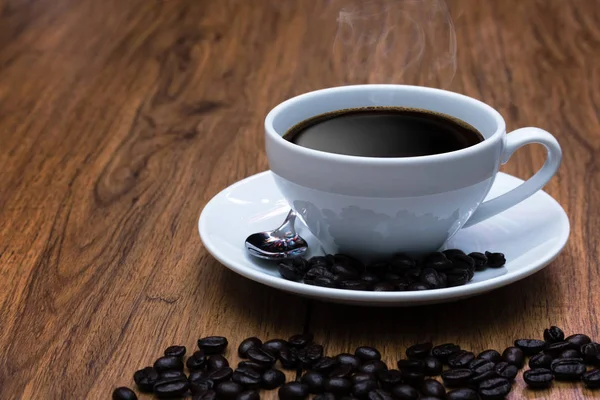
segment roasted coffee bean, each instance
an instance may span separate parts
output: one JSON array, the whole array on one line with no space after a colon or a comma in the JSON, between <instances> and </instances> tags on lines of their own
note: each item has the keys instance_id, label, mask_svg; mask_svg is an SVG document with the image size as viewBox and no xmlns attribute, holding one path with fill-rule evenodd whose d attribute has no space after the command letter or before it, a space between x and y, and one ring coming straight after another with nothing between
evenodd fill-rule
<instances>
[{"instance_id":1,"label":"roasted coffee bean","mask_svg":"<svg viewBox=\"0 0 600 400\"><path fill-rule=\"evenodd\" d=\"M325 356L316 361L311 367L311 369L322 374L328 375L338 365L338 361L331 357Z\"/></svg>"},{"instance_id":2,"label":"roasted coffee bean","mask_svg":"<svg viewBox=\"0 0 600 400\"><path fill-rule=\"evenodd\" d=\"M260 396L258 392L255 390L246 390L238 395L235 400L260 400Z\"/></svg>"},{"instance_id":3,"label":"roasted coffee bean","mask_svg":"<svg viewBox=\"0 0 600 400\"><path fill-rule=\"evenodd\" d=\"M468 255L474 260L475 271L480 271L484 270L487 266L487 258L484 253L477 252L473 252Z\"/></svg>"},{"instance_id":4,"label":"roasted coffee bean","mask_svg":"<svg viewBox=\"0 0 600 400\"><path fill-rule=\"evenodd\" d=\"M551 370L554 374L556 381L572 381L579 380L583 374L586 370L585 365L581 359L577 358L573 359L558 359L554 360L551 364Z\"/></svg>"},{"instance_id":5,"label":"roasted coffee bean","mask_svg":"<svg viewBox=\"0 0 600 400\"><path fill-rule=\"evenodd\" d=\"M446 400L479 400L479 396L475 390L468 388L462 388L456 389L451 391L447 393Z\"/></svg>"},{"instance_id":6,"label":"roasted coffee bean","mask_svg":"<svg viewBox=\"0 0 600 400\"><path fill-rule=\"evenodd\" d=\"M270 353L276 357L278 357L282 349L284 349L288 348L288 342L282 339L273 339L263 343L262 348Z\"/></svg>"},{"instance_id":7,"label":"roasted coffee bean","mask_svg":"<svg viewBox=\"0 0 600 400\"><path fill-rule=\"evenodd\" d=\"M353 370L352 366L348 364L344 364L339 366L332 371L329 375L329 377L348 378L352 377Z\"/></svg>"},{"instance_id":8,"label":"roasted coffee bean","mask_svg":"<svg viewBox=\"0 0 600 400\"><path fill-rule=\"evenodd\" d=\"M381 276L390 269L390 265L388 262L382 261L384 262L375 262L368 265L367 264L366 270L367 272L372 273L376 275Z\"/></svg>"},{"instance_id":9,"label":"roasted coffee bean","mask_svg":"<svg viewBox=\"0 0 600 400\"><path fill-rule=\"evenodd\" d=\"M416 283L412 283L405 289L408 291L418 291L429 290L432 288L428 285L420 282L414 282Z\"/></svg>"},{"instance_id":10,"label":"roasted coffee bean","mask_svg":"<svg viewBox=\"0 0 600 400\"><path fill-rule=\"evenodd\" d=\"M208 337L202 338L198 340L198 347L203 350L205 354L209 355L218 354L222 354L227 346L228 342L226 338L221 336L210 336Z\"/></svg>"},{"instance_id":11,"label":"roasted coffee bean","mask_svg":"<svg viewBox=\"0 0 600 400\"><path fill-rule=\"evenodd\" d=\"M379 282L380 280L379 276L376 274L368 271L360 275L359 280L361 280L369 285L372 285Z\"/></svg>"},{"instance_id":12,"label":"roasted coffee bean","mask_svg":"<svg viewBox=\"0 0 600 400\"><path fill-rule=\"evenodd\" d=\"M475 359L475 355L471 352L466 351L462 350L448 357L448 364L450 368L467 368L471 362Z\"/></svg>"},{"instance_id":13,"label":"roasted coffee bean","mask_svg":"<svg viewBox=\"0 0 600 400\"><path fill-rule=\"evenodd\" d=\"M380 360L369 360L371 361L367 361L361 365L358 369L359 372L363 372L374 375L378 373L377 372L388 369L387 365L382 361Z\"/></svg>"},{"instance_id":14,"label":"roasted coffee bean","mask_svg":"<svg viewBox=\"0 0 600 400\"><path fill-rule=\"evenodd\" d=\"M503 253L494 253L486 251L485 255L487 258L487 267L494 268L499 268L505 265L506 261L505 257Z\"/></svg>"},{"instance_id":15,"label":"roasted coffee bean","mask_svg":"<svg viewBox=\"0 0 600 400\"><path fill-rule=\"evenodd\" d=\"M229 367L229 363L227 359L223 356L219 354L215 355L213 355L208 358L207 363L207 367L209 371L223 368L228 367Z\"/></svg>"},{"instance_id":16,"label":"roasted coffee bean","mask_svg":"<svg viewBox=\"0 0 600 400\"><path fill-rule=\"evenodd\" d=\"M433 379L426 379L421 387L421 394L425 396L431 396L439 398L446 398L446 391L443 385L439 382Z\"/></svg>"},{"instance_id":17,"label":"roasted coffee bean","mask_svg":"<svg viewBox=\"0 0 600 400\"><path fill-rule=\"evenodd\" d=\"M353 375L352 375L350 379L351 379L352 383L356 383L365 380L376 380L376 376L373 374L362 372L358 372Z\"/></svg>"},{"instance_id":18,"label":"roasted coffee bean","mask_svg":"<svg viewBox=\"0 0 600 400\"><path fill-rule=\"evenodd\" d=\"M370 284L362 280L347 280L338 283L338 287L341 289L350 290L355 290L364 291L369 289L370 288Z\"/></svg>"},{"instance_id":19,"label":"roasted coffee bean","mask_svg":"<svg viewBox=\"0 0 600 400\"><path fill-rule=\"evenodd\" d=\"M447 249L441 252L449 259L452 260L453 257L461 255L465 255L464 251L463 251L459 249Z\"/></svg>"},{"instance_id":20,"label":"roasted coffee bean","mask_svg":"<svg viewBox=\"0 0 600 400\"><path fill-rule=\"evenodd\" d=\"M181 359L177 357L168 356L159 357L155 362L153 366L158 373L169 370L183 370L184 365Z\"/></svg>"},{"instance_id":21,"label":"roasted coffee bean","mask_svg":"<svg viewBox=\"0 0 600 400\"><path fill-rule=\"evenodd\" d=\"M136 385L140 391L145 392L152 392L154 385L158 379L158 372L152 367L146 367L135 372L133 378Z\"/></svg>"},{"instance_id":22,"label":"roasted coffee bean","mask_svg":"<svg viewBox=\"0 0 600 400\"><path fill-rule=\"evenodd\" d=\"M475 374L481 374L489 371L493 371L495 368L496 363L483 359L474 359L468 366L474 373Z\"/></svg>"},{"instance_id":23,"label":"roasted coffee bean","mask_svg":"<svg viewBox=\"0 0 600 400\"><path fill-rule=\"evenodd\" d=\"M474 373L473 377L469 380L469 387L477 387L481 384L480 383L486 380L493 378L498 377L498 376L494 370L490 370L492 371L487 371L482 373L476 374L478 373Z\"/></svg>"},{"instance_id":24,"label":"roasted coffee bean","mask_svg":"<svg viewBox=\"0 0 600 400\"><path fill-rule=\"evenodd\" d=\"M196 394L213 389L215 385L214 381L206 377L192 377L192 373L188 378L189 384L190 384L190 388L193 394Z\"/></svg>"},{"instance_id":25,"label":"roasted coffee bean","mask_svg":"<svg viewBox=\"0 0 600 400\"><path fill-rule=\"evenodd\" d=\"M588 336L584 334L575 334L566 338L565 341L569 343L570 344L572 349L579 350L583 345L591 343L591 338Z\"/></svg>"},{"instance_id":26,"label":"roasted coffee bean","mask_svg":"<svg viewBox=\"0 0 600 400\"><path fill-rule=\"evenodd\" d=\"M270 390L277 388L285 383L285 374L281 371L277 369L269 369L262 374L261 381L261 387L265 389Z\"/></svg>"},{"instance_id":27,"label":"roasted coffee bean","mask_svg":"<svg viewBox=\"0 0 600 400\"><path fill-rule=\"evenodd\" d=\"M523 378L528 387L534 389L544 389L550 387L554 379L552 371L546 368L537 368L528 370L523 373Z\"/></svg>"},{"instance_id":28,"label":"roasted coffee bean","mask_svg":"<svg viewBox=\"0 0 600 400\"><path fill-rule=\"evenodd\" d=\"M262 346L262 342L259 338L255 337L250 337L245 339L239 344L238 351L239 356L243 358L247 358L248 356L247 355L248 351L252 348L259 348Z\"/></svg>"},{"instance_id":29,"label":"roasted coffee bean","mask_svg":"<svg viewBox=\"0 0 600 400\"><path fill-rule=\"evenodd\" d=\"M300 362L297 355L297 349L292 348L290 349L284 349L280 352L279 357L281 364L284 369L295 369L299 366Z\"/></svg>"},{"instance_id":30,"label":"roasted coffee bean","mask_svg":"<svg viewBox=\"0 0 600 400\"><path fill-rule=\"evenodd\" d=\"M297 353L298 359L303 366L307 368L313 364L323 356L323 346L316 344L312 344L302 349L299 349Z\"/></svg>"},{"instance_id":31,"label":"roasted coffee bean","mask_svg":"<svg viewBox=\"0 0 600 400\"><path fill-rule=\"evenodd\" d=\"M186 346L175 345L173 346L169 346L169 347L165 349L164 354L166 356L170 356L182 358L186 353Z\"/></svg>"},{"instance_id":32,"label":"roasted coffee bean","mask_svg":"<svg viewBox=\"0 0 600 400\"><path fill-rule=\"evenodd\" d=\"M244 387L240 384L232 381L220 382L216 387L215 391L219 400L234 400L244 391Z\"/></svg>"},{"instance_id":33,"label":"roasted coffee bean","mask_svg":"<svg viewBox=\"0 0 600 400\"><path fill-rule=\"evenodd\" d=\"M560 342L555 342L548 345L547 346L544 350L545 353L549 354L554 357L558 357L563 351L571 348L571 343L564 341Z\"/></svg>"},{"instance_id":34,"label":"roasted coffee bean","mask_svg":"<svg viewBox=\"0 0 600 400\"><path fill-rule=\"evenodd\" d=\"M315 286L330 288L336 288L338 285L334 278L324 277L317 277L313 279L304 279L304 283L307 284Z\"/></svg>"},{"instance_id":35,"label":"roasted coffee bean","mask_svg":"<svg viewBox=\"0 0 600 400\"><path fill-rule=\"evenodd\" d=\"M396 273L402 274L405 270L416 267L416 261L406 254L401 253L393 256L390 261L390 270Z\"/></svg>"},{"instance_id":36,"label":"roasted coffee bean","mask_svg":"<svg viewBox=\"0 0 600 400\"><path fill-rule=\"evenodd\" d=\"M370 391L367 396L367 400L393 400L393 398L390 393L384 390L380 389L376 389L371 391Z\"/></svg>"},{"instance_id":37,"label":"roasted coffee bean","mask_svg":"<svg viewBox=\"0 0 600 400\"><path fill-rule=\"evenodd\" d=\"M319 372L309 371L305 375L301 377L300 382L307 386L310 393L315 394L323 393L325 390L325 382L327 378Z\"/></svg>"},{"instance_id":38,"label":"roasted coffee bean","mask_svg":"<svg viewBox=\"0 0 600 400\"><path fill-rule=\"evenodd\" d=\"M331 261L325 256L314 256L309 259L308 258L308 263L311 268L314 267L322 267L329 268L331 265Z\"/></svg>"},{"instance_id":39,"label":"roasted coffee bean","mask_svg":"<svg viewBox=\"0 0 600 400\"><path fill-rule=\"evenodd\" d=\"M441 374L443 369L443 366L441 361L436 358L432 356L431 356L424 359L424 364L423 373L427 376L437 376Z\"/></svg>"},{"instance_id":40,"label":"roasted coffee bean","mask_svg":"<svg viewBox=\"0 0 600 400\"><path fill-rule=\"evenodd\" d=\"M300 281L304 276L308 270L309 264L306 260L300 257L298 257L283 261L278 264L278 270L281 276L287 280L296 281Z\"/></svg>"},{"instance_id":41,"label":"roasted coffee bean","mask_svg":"<svg viewBox=\"0 0 600 400\"><path fill-rule=\"evenodd\" d=\"M393 369L389 370L378 371L376 374L377 379L379 382L382 388L389 391L396 385L402 383L402 373L398 370Z\"/></svg>"},{"instance_id":42,"label":"roasted coffee bean","mask_svg":"<svg viewBox=\"0 0 600 400\"><path fill-rule=\"evenodd\" d=\"M502 356L504 361L508 363L516 366L520 369L523 367L525 358L523 351L517 347L509 347L504 350Z\"/></svg>"},{"instance_id":43,"label":"roasted coffee bean","mask_svg":"<svg viewBox=\"0 0 600 400\"><path fill-rule=\"evenodd\" d=\"M452 355L457 353L461 350L459 346L451 343L444 344L433 347L431 354L438 359L443 362L447 362L448 358Z\"/></svg>"},{"instance_id":44,"label":"roasted coffee bean","mask_svg":"<svg viewBox=\"0 0 600 400\"><path fill-rule=\"evenodd\" d=\"M544 353L540 353L531 357L528 364L531 369L542 368L550 368L551 363L554 359L548 354Z\"/></svg>"},{"instance_id":45,"label":"roasted coffee bean","mask_svg":"<svg viewBox=\"0 0 600 400\"><path fill-rule=\"evenodd\" d=\"M214 390L210 390L202 393L192 395L192 400L215 400L217 399L217 395L215 391Z\"/></svg>"},{"instance_id":46,"label":"roasted coffee bean","mask_svg":"<svg viewBox=\"0 0 600 400\"><path fill-rule=\"evenodd\" d=\"M467 283L472 279L473 275L473 271L467 269L459 268L453 268L445 271L447 278L447 287L453 287L463 285Z\"/></svg>"},{"instance_id":47,"label":"roasted coffee bean","mask_svg":"<svg viewBox=\"0 0 600 400\"><path fill-rule=\"evenodd\" d=\"M404 277L400 279L393 282L396 287L397 292L398 291L406 291L411 284L414 283L413 280L406 277Z\"/></svg>"},{"instance_id":48,"label":"roasted coffee bean","mask_svg":"<svg viewBox=\"0 0 600 400\"><path fill-rule=\"evenodd\" d=\"M479 394L482 400L489 400L504 399L510 392L512 388L511 382L507 379L501 377L497 377L481 382L479 386Z\"/></svg>"},{"instance_id":49,"label":"roasted coffee bean","mask_svg":"<svg viewBox=\"0 0 600 400\"><path fill-rule=\"evenodd\" d=\"M423 343L416 344L411 346L406 349L406 356L410 359L423 359L429 356L433 346L431 342L427 342Z\"/></svg>"},{"instance_id":50,"label":"roasted coffee bean","mask_svg":"<svg viewBox=\"0 0 600 400\"><path fill-rule=\"evenodd\" d=\"M566 350L565 350L561 353L560 354L558 358L581 358L581 355L579 351L572 349L568 349Z\"/></svg>"},{"instance_id":51,"label":"roasted coffee bean","mask_svg":"<svg viewBox=\"0 0 600 400\"><path fill-rule=\"evenodd\" d=\"M394 398L398 400L418 400L420 396L419 391L415 388L409 385L405 384L401 384L393 387L391 392Z\"/></svg>"},{"instance_id":52,"label":"roasted coffee bean","mask_svg":"<svg viewBox=\"0 0 600 400\"><path fill-rule=\"evenodd\" d=\"M396 273L390 272L385 272L387 273L383 274L382 279L389 282L393 282L397 280L401 280L403 277L400 275Z\"/></svg>"},{"instance_id":53,"label":"roasted coffee bean","mask_svg":"<svg viewBox=\"0 0 600 400\"><path fill-rule=\"evenodd\" d=\"M191 382L197 382L202 381L208 379L209 374L207 371L203 370L195 370L197 371L192 371L189 373L188 380Z\"/></svg>"},{"instance_id":54,"label":"roasted coffee bean","mask_svg":"<svg viewBox=\"0 0 600 400\"><path fill-rule=\"evenodd\" d=\"M427 268L432 268L441 271L452 268L452 263L446 256L446 255L440 252L435 252L426 256L423 261L423 265Z\"/></svg>"},{"instance_id":55,"label":"roasted coffee bean","mask_svg":"<svg viewBox=\"0 0 600 400\"><path fill-rule=\"evenodd\" d=\"M276 362L276 358L271 353L266 350L262 348L251 348L247 353L250 360L259 364L267 366L272 366Z\"/></svg>"},{"instance_id":56,"label":"roasted coffee bean","mask_svg":"<svg viewBox=\"0 0 600 400\"><path fill-rule=\"evenodd\" d=\"M438 271L432 268L424 268L421 272L419 278L420 282L427 285L433 289L441 288L445 286L445 283L438 272Z\"/></svg>"},{"instance_id":57,"label":"roasted coffee bean","mask_svg":"<svg viewBox=\"0 0 600 400\"><path fill-rule=\"evenodd\" d=\"M582 376L582 380L587 388L590 389L596 389L600 388L600 370L598 369L594 369L584 373Z\"/></svg>"},{"instance_id":58,"label":"roasted coffee bean","mask_svg":"<svg viewBox=\"0 0 600 400\"><path fill-rule=\"evenodd\" d=\"M361 363L361 358L360 360L357 356L347 353L341 353L336 356L336 359L340 365L349 365L351 366L353 370L357 370Z\"/></svg>"},{"instance_id":59,"label":"roasted coffee bean","mask_svg":"<svg viewBox=\"0 0 600 400\"><path fill-rule=\"evenodd\" d=\"M452 262L454 267L458 268L462 268L475 271L475 260L469 256L463 253L464 254L458 254L451 256L453 257L448 257Z\"/></svg>"},{"instance_id":60,"label":"roasted coffee bean","mask_svg":"<svg viewBox=\"0 0 600 400\"><path fill-rule=\"evenodd\" d=\"M519 368L516 366L503 361L497 364L494 370L499 377L502 377L512 381L513 380L514 380L518 373Z\"/></svg>"},{"instance_id":61,"label":"roasted coffee bean","mask_svg":"<svg viewBox=\"0 0 600 400\"><path fill-rule=\"evenodd\" d=\"M331 393L323 393L318 395L317 395L312 399L315 400L336 400L336 397Z\"/></svg>"},{"instance_id":62,"label":"roasted coffee bean","mask_svg":"<svg viewBox=\"0 0 600 400\"><path fill-rule=\"evenodd\" d=\"M166 398L179 397L183 395L188 391L189 387L189 381L185 378L170 378L160 379L156 382L154 386L153 391L156 396L160 398Z\"/></svg>"},{"instance_id":63,"label":"roasted coffee bean","mask_svg":"<svg viewBox=\"0 0 600 400\"><path fill-rule=\"evenodd\" d=\"M423 396L425 397L421 397L420 400L442 400L441 398L432 396Z\"/></svg>"},{"instance_id":64,"label":"roasted coffee bean","mask_svg":"<svg viewBox=\"0 0 600 400\"><path fill-rule=\"evenodd\" d=\"M333 393L337 397L350 394L352 387L352 383L349 379L341 378L329 378L325 380L324 388L326 392Z\"/></svg>"},{"instance_id":65,"label":"roasted coffee bean","mask_svg":"<svg viewBox=\"0 0 600 400\"><path fill-rule=\"evenodd\" d=\"M253 361L242 361L238 363L237 368L248 368L253 369L260 372L263 372L270 368L270 366L257 363Z\"/></svg>"},{"instance_id":66,"label":"roasted coffee bean","mask_svg":"<svg viewBox=\"0 0 600 400\"><path fill-rule=\"evenodd\" d=\"M514 342L515 346L522 350L525 356L531 356L539 353L546 347L546 343L544 341L535 339L519 339Z\"/></svg>"},{"instance_id":67,"label":"roasted coffee bean","mask_svg":"<svg viewBox=\"0 0 600 400\"><path fill-rule=\"evenodd\" d=\"M280 400L303 400L308 398L308 386L302 383L298 382L289 382L284 385L280 387L278 392Z\"/></svg>"},{"instance_id":68,"label":"roasted coffee bean","mask_svg":"<svg viewBox=\"0 0 600 400\"><path fill-rule=\"evenodd\" d=\"M398 369L402 371L408 371L423 372L424 367L426 363L422 360L418 359L402 359L404 360L399 360L397 363Z\"/></svg>"},{"instance_id":69,"label":"roasted coffee bean","mask_svg":"<svg viewBox=\"0 0 600 400\"><path fill-rule=\"evenodd\" d=\"M355 351L355 356L359 358L359 359L363 361L376 360L381 360L381 356L380 352L376 349L372 347L366 346L359 346Z\"/></svg>"},{"instance_id":70,"label":"roasted coffee bean","mask_svg":"<svg viewBox=\"0 0 600 400\"><path fill-rule=\"evenodd\" d=\"M553 343L560 342L564 341L565 337L564 333L559 327L555 326L551 326L550 328L544 330L543 336L545 341L549 343Z\"/></svg>"},{"instance_id":71,"label":"roasted coffee bean","mask_svg":"<svg viewBox=\"0 0 600 400\"><path fill-rule=\"evenodd\" d=\"M296 348L303 348L312 343L314 338L312 333L307 333L305 334L299 334L291 336L287 341L289 346Z\"/></svg>"},{"instance_id":72,"label":"roasted coffee bean","mask_svg":"<svg viewBox=\"0 0 600 400\"><path fill-rule=\"evenodd\" d=\"M186 360L186 365L188 369L192 371L195 370L199 370L204 369L207 363L207 359L204 352L201 350L199 350L195 352Z\"/></svg>"},{"instance_id":73,"label":"roasted coffee bean","mask_svg":"<svg viewBox=\"0 0 600 400\"><path fill-rule=\"evenodd\" d=\"M215 385L221 382L230 380L233 374L233 370L229 367L225 367L220 369L209 372L208 378L214 381Z\"/></svg>"},{"instance_id":74,"label":"roasted coffee bean","mask_svg":"<svg viewBox=\"0 0 600 400\"><path fill-rule=\"evenodd\" d=\"M374 390L379 388L378 382L374 380L370 379L371 380L365 380L352 384L352 394L356 397L360 399L366 399L370 391Z\"/></svg>"},{"instance_id":75,"label":"roasted coffee bean","mask_svg":"<svg viewBox=\"0 0 600 400\"><path fill-rule=\"evenodd\" d=\"M349 280L358 279L360 273L352 267L345 265L334 264L331 268L331 271L334 275L334 279L337 281L342 281Z\"/></svg>"},{"instance_id":76,"label":"roasted coffee bean","mask_svg":"<svg viewBox=\"0 0 600 400\"><path fill-rule=\"evenodd\" d=\"M327 267L321 266L314 266L316 267L311 267L306 273L304 277L304 280L313 280L319 278L328 278L333 279L334 275L329 271Z\"/></svg>"},{"instance_id":77,"label":"roasted coffee bean","mask_svg":"<svg viewBox=\"0 0 600 400\"><path fill-rule=\"evenodd\" d=\"M448 370L442 373L442 379L446 387L457 387L466 386L473 375L473 372L469 369L463 368L465 369L456 369Z\"/></svg>"},{"instance_id":78,"label":"roasted coffee bean","mask_svg":"<svg viewBox=\"0 0 600 400\"><path fill-rule=\"evenodd\" d=\"M112 394L112 399L115 400L137 400L138 398L136 394L130 389L126 387L120 387L116 389L115 389Z\"/></svg>"},{"instance_id":79,"label":"roasted coffee bean","mask_svg":"<svg viewBox=\"0 0 600 400\"><path fill-rule=\"evenodd\" d=\"M409 371L402 371L402 381L405 383L415 387L420 387L425 379L425 375L421 372Z\"/></svg>"},{"instance_id":80,"label":"roasted coffee bean","mask_svg":"<svg viewBox=\"0 0 600 400\"><path fill-rule=\"evenodd\" d=\"M169 370L159 373L159 375L158 380L162 380L178 378L178 379L183 378L187 378L183 371L173 370Z\"/></svg>"},{"instance_id":81,"label":"roasted coffee bean","mask_svg":"<svg viewBox=\"0 0 600 400\"><path fill-rule=\"evenodd\" d=\"M238 383L242 385L247 388L252 389L259 387L262 379L262 374L258 371L248 368L241 369L237 369L233 372L232 379L233 381Z\"/></svg>"},{"instance_id":82,"label":"roasted coffee bean","mask_svg":"<svg viewBox=\"0 0 600 400\"><path fill-rule=\"evenodd\" d=\"M381 282L377 283L372 286L372 290L376 292L387 292L396 291L396 286L393 284L389 282Z\"/></svg>"},{"instance_id":83,"label":"roasted coffee bean","mask_svg":"<svg viewBox=\"0 0 600 400\"><path fill-rule=\"evenodd\" d=\"M486 350L481 352L477 357L478 359L482 359L497 363L502 361L502 357L500 353L498 351L489 349L491 350Z\"/></svg>"},{"instance_id":84,"label":"roasted coffee bean","mask_svg":"<svg viewBox=\"0 0 600 400\"><path fill-rule=\"evenodd\" d=\"M333 266L338 265L345 266L354 270L360 273L364 271L365 267L363 263L355 258L348 255L342 254L335 254L331 263Z\"/></svg>"},{"instance_id":85,"label":"roasted coffee bean","mask_svg":"<svg viewBox=\"0 0 600 400\"><path fill-rule=\"evenodd\" d=\"M585 344L581 346L580 351L581 356L586 363L591 364L596 363L598 359L598 355L600 355L600 344L594 342L590 342L592 343Z\"/></svg>"}]
</instances>

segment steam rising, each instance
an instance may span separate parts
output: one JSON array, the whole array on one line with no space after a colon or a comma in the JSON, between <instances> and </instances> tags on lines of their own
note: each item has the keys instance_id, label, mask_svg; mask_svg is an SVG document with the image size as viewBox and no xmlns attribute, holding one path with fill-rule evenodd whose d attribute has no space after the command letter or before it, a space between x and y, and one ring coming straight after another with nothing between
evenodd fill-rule
<instances>
[{"instance_id":1,"label":"steam rising","mask_svg":"<svg viewBox=\"0 0 600 400\"><path fill-rule=\"evenodd\" d=\"M447 87L453 80L456 69L456 39L454 26L444 0L338 0L337 28L333 48L332 62L335 73L344 77L345 83L393 83L414 84L441 87Z\"/></svg>"}]
</instances>

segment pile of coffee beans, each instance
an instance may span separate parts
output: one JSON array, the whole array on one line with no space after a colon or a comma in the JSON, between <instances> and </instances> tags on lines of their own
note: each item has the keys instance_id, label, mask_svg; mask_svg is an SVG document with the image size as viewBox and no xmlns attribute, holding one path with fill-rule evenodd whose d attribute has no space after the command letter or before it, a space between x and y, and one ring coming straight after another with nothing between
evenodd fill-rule
<instances>
[{"instance_id":1,"label":"pile of coffee beans","mask_svg":"<svg viewBox=\"0 0 600 400\"><path fill-rule=\"evenodd\" d=\"M397 361L396 368L386 365L376 347L360 346L352 353L326 355L322 345L315 343L311 334L296 334L287 340L273 339L264 342L256 337L249 337L239 344L237 352L242 360L234 370L223 355L228 344L226 337L212 336L198 339L198 350L185 360L186 348L182 346L170 346L152 365L135 372L133 378L139 391L153 394L159 398L179 398L189 395L195 400L260 400L260 390L277 390L280 400L304 400L313 394L315 400L482 400L504 399L510 392L515 379L528 358L529 369L522 376L530 389L548 389L554 381L582 381L588 389L600 389L600 344L592 342L588 335L577 334L566 337L560 328L554 326L544 331L543 339L519 339L501 353L492 349L476 354L451 343L435 345L431 343L419 343L406 348L405 357ZM113 393L113 400L137 400L136 393L126 387L118 387ZM282 369L296 371L296 380L288 383Z\"/></svg>"},{"instance_id":2,"label":"pile of coffee beans","mask_svg":"<svg viewBox=\"0 0 600 400\"><path fill-rule=\"evenodd\" d=\"M431 253L420 259L416 259L404 254L396 254L388 261L374 263L366 265L351 256L340 254L321 256L317 256L307 259L301 257L283 261L279 263L278 269L281 276L286 279L307 284L331 288L367 291L413 291L437 289L464 285L472 279L476 271L481 271L487 268L499 268L505 265L506 260L504 254L495 252L473 252L468 255L458 249L451 249L441 252Z\"/></svg>"}]
</instances>

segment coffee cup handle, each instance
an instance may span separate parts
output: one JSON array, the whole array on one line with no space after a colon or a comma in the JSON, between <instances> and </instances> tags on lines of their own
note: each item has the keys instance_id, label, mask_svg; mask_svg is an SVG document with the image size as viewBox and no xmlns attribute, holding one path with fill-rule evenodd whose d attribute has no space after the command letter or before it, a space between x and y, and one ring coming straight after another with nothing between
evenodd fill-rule
<instances>
[{"instance_id":1,"label":"coffee cup handle","mask_svg":"<svg viewBox=\"0 0 600 400\"><path fill-rule=\"evenodd\" d=\"M517 187L506 193L500 196L482 203L476 210L463 227L468 227L483 221L495 215L512 207L526 199L542 188L553 176L559 168L562 157L562 151L556 139L549 133L543 129L532 127L525 127L514 131L506 136L505 146L501 158L501 163L505 164L516 150L525 145L535 143L541 144L545 146L547 153L546 161L539 171L529 179Z\"/></svg>"}]
</instances>

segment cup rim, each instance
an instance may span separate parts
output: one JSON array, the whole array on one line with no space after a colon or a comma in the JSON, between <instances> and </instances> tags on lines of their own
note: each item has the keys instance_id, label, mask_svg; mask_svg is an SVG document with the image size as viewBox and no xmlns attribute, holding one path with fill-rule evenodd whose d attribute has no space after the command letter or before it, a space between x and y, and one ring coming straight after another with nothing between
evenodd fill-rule
<instances>
[{"instance_id":1,"label":"cup rim","mask_svg":"<svg viewBox=\"0 0 600 400\"><path fill-rule=\"evenodd\" d=\"M504 133L506 129L505 121L498 111L489 105L477 99L458 93L442 89L422 86L393 84L357 84L331 87L312 91L292 97L280 103L271 110L267 115L264 122L266 135L288 150L305 156L341 162L350 162L354 164L385 165L392 165L437 162L443 162L470 155L493 146L500 135ZM497 127L495 132L478 144L462 149L444 153L423 156L403 157L375 157L348 155L329 152L303 147L285 140L282 136L277 133L273 125L274 120L282 111L300 101L315 96L329 92L351 92L358 88L365 89L404 89L424 91L435 93L464 101L485 109L496 120Z\"/></svg>"}]
</instances>

